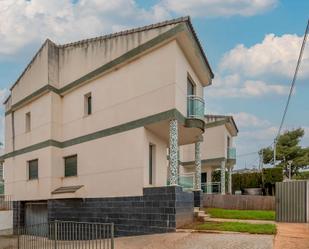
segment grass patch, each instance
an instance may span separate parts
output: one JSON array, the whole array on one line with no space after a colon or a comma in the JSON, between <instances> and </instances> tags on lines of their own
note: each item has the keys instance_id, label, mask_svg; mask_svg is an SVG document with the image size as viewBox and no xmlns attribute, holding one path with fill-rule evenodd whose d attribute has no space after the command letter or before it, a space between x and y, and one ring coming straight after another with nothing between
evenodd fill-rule
<instances>
[{"instance_id":1,"label":"grass patch","mask_svg":"<svg viewBox=\"0 0 309 249\"><path fill-rule=\"evenodd\" d=\"M234 219L255 220L275 220L275 211L249 210L232 210L228 209L212 208L208 208L205 210L211 217L216 218Z\"/></svg>"},{"instance_id":2,"label":"grass patch","mask_svg":"<svg viewBox=\"0 0 309 249\"><path fill-rule=\"evenodd\" d=\"M240 232L244 232L252 234L276 234L276 225L274 224L252 224L240 222L204 222L206 223L196 224L193 229L200 230L208 230L227 231Z\"/></svg>"}]
</instances>

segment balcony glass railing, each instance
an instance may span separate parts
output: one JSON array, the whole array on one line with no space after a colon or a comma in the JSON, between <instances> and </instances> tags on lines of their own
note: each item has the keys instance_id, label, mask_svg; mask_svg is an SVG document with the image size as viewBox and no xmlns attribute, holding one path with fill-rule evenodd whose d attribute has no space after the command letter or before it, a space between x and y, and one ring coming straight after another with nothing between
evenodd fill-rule
<instances>
[{"instance_id":1,"label":"balcony glass railing","mask_svg":"<svg viewBox=\"0 0 309 249\"><path fill-rule=\"evenodd\" d=\"M236 148L232 147L231 147L227 149L227 158L230 159L236 159Z\"/></svg>"},{"instance_id":2,"label":"balcony glass railing","mask_svg":"<svg viewBox=\"0 0 309 249\"><path fill-rule=\"evenodd\" d=\"M204 100L201 98L195 95L191 95L187 97L187 108L188 118L200 119L204 119L205 105Z\"/></svg>"}]
</instances>

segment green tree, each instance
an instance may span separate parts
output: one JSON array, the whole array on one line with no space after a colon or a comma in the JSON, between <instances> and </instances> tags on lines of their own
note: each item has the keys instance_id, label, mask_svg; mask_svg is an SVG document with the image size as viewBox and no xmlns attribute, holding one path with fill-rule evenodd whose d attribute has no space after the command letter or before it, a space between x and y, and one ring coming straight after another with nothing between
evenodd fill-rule
<instances>
[{"instance_id":1,"label":"green tree","mask_svg":"<svg viewBox=\"0 0 309 249\"><path fill-rule=\"evenodd\" d=\"M299 170L302 169L308 168L309 164L309 147L301 147L300 144L301 139L304 135L304 131L301 127L290 131L287 131L280 135L277 141L276 152L276 166L282 168L285 175L288 176L289 174L289 162L291 165L291 176L298 174ZM273 163L273 147L262 148L263 154L263 160L265 164Z\"/></svg>"}]
</instances>

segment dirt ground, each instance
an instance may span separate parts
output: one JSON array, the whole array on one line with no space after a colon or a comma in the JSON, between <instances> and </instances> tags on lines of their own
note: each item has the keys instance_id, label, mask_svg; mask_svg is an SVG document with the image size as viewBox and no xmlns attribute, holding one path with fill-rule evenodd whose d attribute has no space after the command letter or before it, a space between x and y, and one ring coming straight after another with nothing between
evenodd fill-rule
<instances>
[{"instance_id":1,"label":"dirt ground","mask_svg":"<svg viewBox=\"0 0 309 249\"><path fill-rule=\"evenodd\" d=\"M309 224L305 224L285 223L277 223L277 234L275 238L274 245L274 249L309 249Z\"/></svg>"}]
</instances>

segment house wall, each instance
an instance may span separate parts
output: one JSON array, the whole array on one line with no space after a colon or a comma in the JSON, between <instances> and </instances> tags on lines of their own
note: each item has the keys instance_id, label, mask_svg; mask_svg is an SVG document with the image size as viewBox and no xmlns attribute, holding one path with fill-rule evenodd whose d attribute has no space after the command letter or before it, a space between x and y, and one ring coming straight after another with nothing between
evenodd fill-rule
<instances>
[{"instance_id":1,"label":"house wall","mask_svg":"<svg viewBox=\"0 0 309 249\"><path fill-rule=\"evenodd\" d=\"M42 49L38 53L35 58L30 64L26 71L21 77L18 81L18 83L13 87L11 97L11 104L13 105L22 99L31 94L48 83L48 46L43 45Z\"/></svg>"},{"instance_id":2,"label":"house wall","mask_svg":"<svg viewBox=\"0 0 309 249\"><path fill-rule=\"evenodd\" d=\"M6 211L1 211L0 209L0 235L7 234L8 234L13 231L9 230L13 228L13 212L12 210Z\"/></svg>"},{"instance_id":3,"label":"house wall","mask_svg":"<svg viewBox=\"0 0 309 249\"><path fill-rule=\"evenodd\" d=\"M232 136L224 125L219 125L221 126L217 126L205 129L205 133L203 135L203 140L201 143L201 160L219 158L227 158L227 136L229 136L231 140L231 146L233 146L233 138ZM181 152L180 150L181 157L181 161L184 162L195 161L195 145L193 144L187 145L181 146Z\"/></svg>"},{"instance_id":4,"label":"house wall","mask_svg":"<svg viewBox=\"0 0 309 249\"><path fill-rule=\"evenodd\" d=\"M152 39L177 25L178 24L172 24L150 30L146 30L142 32L137 32L129 34L121 35L107 39L101 39L93 40L90 42L82 42L75 44L65 46L59 49L59 88L63 87L86 74L120 56L138 46ZM160 62L165 64L164 59Z\"/></svg>"},{"instance_id":5,"label":"house wall","mask_svg":"<svg viewBox=\"0 0 309 249\"><path fill-rule=\"evenodd\" d=\"M193 78L196 85L197 93L202 97L202 87L192 68L186 59L175 40L129 63L124 66L69 92L62 96L52 92L47 93L14 112L15 134L15 150L51 139L62 142L162 112L173 109L178 109L185 117L187 111L186 102L187 72ZM166 154L167 142L142 127L61 148L50 146L5 159L6 181L6 194L12 195L15 200L35 200L57 198L126 196L141 195L143 187L148 186L148 151L149 143L154 143L156 147L156 157L154 186L166 186L167 174L167 165ZM78 177L64 178L64 157L73 154L78 154ZM27 161L39 158L39 180L28 181ZM74 194L51 195L52 191L60 186L85 185ZM93 113L87 117L84 113L84 94L92 93ZM13 151L12 140L12 133L8 132L6 139L6 153ZM31 132L25 132L25 114L31 111ZM6 118L6 130L12 130L11 113ZM84 64L80 64L76 71L82 70Z\"/></svg>"}]
</instances>

